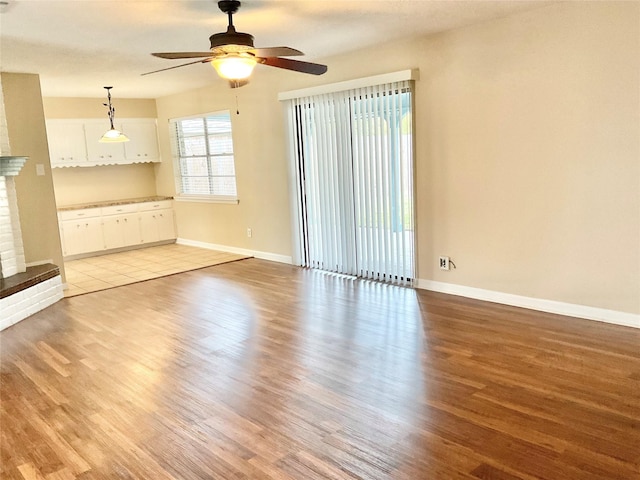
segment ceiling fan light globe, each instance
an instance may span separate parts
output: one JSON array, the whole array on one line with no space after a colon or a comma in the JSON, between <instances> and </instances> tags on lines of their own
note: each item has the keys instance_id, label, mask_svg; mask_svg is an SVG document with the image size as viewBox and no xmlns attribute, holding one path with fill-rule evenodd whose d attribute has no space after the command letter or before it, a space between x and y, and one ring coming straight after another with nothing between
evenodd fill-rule
<instances>
[{"instance_id":1,"label":"ceiling fan light globe","mask_svg":"<svg viewBox=\"0 0 640 480\"><path fill-rule=\"evenodd\" d=\"M131 140L127 136L118 130L114 129L111 129L105 133L99 140L100 143L113 143L126 142Z\"/></svg>"},{"instance_id":2,"label":"ceiling fan light globe","mask_svg":"<svg viewBox=\"0 0 640 480\"><path fill-rule=\"evenodd\" d=\"M243 80L248 78L251 74L257 62L253 56L245 55L236 55L232 54L217 58L214 58L211 62L212 65L216 70L219 76L225 79L232 80Z\"/></svg>"}]
</instances>

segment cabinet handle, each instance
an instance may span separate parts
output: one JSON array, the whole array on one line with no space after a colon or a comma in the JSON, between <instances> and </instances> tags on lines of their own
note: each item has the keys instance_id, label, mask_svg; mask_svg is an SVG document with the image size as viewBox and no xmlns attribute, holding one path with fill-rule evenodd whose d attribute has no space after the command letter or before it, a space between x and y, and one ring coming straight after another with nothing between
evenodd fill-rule
<instances>
[{"instance_id":1,"label":"cabinet handle","mask_svg":"<svg viewBox=\"0 0 640 480\"><path fill-rule=\"evenodd\" d=\"M108 155L109 158L112 158L112 155Z\"/></svg>"},{"instance_id":2,"label":"cabinet handle","mask_svg":"<svg viewBox=\"0 0 640 480\"><path fill-rule=\"evenodd\" d=\"M126 218L123 220L126 222L129 220Z\"/></svg>"},{"instance_id":3,"label":"cabinet handle","mask_svg":"<svg viewBox=\"0 0 640 480\"><path fill-rule=\"evenodd\" d=\"M137 154L138 157L142 156L140 155L142 154Z\"/></svg>"},{"instance_id":4,"label":"cabinet handle","mask_svg":"<svg viewBox=\"0 0 640 480\"><path fill-rule=\"evenodd\" d=\"M122 210L123 209L118 209L115 211L121 212Z\"/></svg>"},{"instance_id":5,"label":"cabinet handle","mask_svg":"<svg viewBox=\"0 0 640 480\"><path fill-rule=\"evenodd\" d=\"M104 155L101 155L100 158L104 158Z\"/></svg>"}]
</instances>

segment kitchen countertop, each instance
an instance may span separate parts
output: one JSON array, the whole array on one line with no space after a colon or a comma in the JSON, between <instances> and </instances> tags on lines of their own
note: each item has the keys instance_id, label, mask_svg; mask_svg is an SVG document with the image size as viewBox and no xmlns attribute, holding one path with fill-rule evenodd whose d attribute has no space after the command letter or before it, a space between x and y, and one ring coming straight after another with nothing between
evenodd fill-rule
<instances>
[{"instance_id":1,"label":"kitchen countertop","mask_svg":"<svg viewBox=\"0 0 640 480\"><path fill-rule=\"evenodd\" d=\"M151 202L166 200L172 200L174 197L166 196L151 196L149 197L145 197L107 201L96 202L63 206L58 206L57 211L65 211L92 208L96 208L128 204L136 203Z\"/></svg>"}]
</instances>

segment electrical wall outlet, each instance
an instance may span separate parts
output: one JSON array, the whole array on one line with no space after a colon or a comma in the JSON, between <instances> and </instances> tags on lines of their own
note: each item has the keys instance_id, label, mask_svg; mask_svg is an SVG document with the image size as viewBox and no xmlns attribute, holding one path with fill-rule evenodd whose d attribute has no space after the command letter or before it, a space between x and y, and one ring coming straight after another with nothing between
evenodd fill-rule
<instances>
[{"instance_id":1,"label":"electrical wall outlet","mask_svg":"<svg viewBox=\"0 0 640 480\"><path fill-rule=\"evenodd\" d=\"M448 256L440 256L439 259L439 268L442 270L450 270L450 260Z\"/></svg>"},{"instance_id":2,"label":"electrical wall outlet","mask_svg":"<svg viewBox=\"0 0 640 480\"><path fill-rule=\"evenodd\" d=\"M247 237L250 238L252 237L252 230L251 228L247 228Z\"/></svg>"}]
</instances>

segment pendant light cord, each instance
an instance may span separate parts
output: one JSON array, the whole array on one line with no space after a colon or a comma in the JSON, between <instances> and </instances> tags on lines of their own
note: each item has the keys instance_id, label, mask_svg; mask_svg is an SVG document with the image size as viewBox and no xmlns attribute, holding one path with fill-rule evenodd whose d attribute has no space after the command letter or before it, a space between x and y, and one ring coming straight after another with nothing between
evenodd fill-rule
<instances>
[{"instance_id":1,"label":"pendant light cord","mask_svg":"<svg viewBox=\"0 0 640 480\"><path fill-rule=\"evenodd\" d=\"M112 106L111 99L110 89L114 87L105 87L107 86L103 87L106 89L108 94L107 96L108 100L108 104L104 103L103 105L108 107L108 115L110 122L110 126L111 130L114 130L114 120L115 108Z\"/></svg>"}]
</instances>

